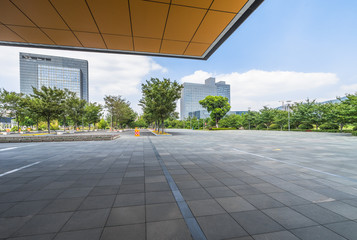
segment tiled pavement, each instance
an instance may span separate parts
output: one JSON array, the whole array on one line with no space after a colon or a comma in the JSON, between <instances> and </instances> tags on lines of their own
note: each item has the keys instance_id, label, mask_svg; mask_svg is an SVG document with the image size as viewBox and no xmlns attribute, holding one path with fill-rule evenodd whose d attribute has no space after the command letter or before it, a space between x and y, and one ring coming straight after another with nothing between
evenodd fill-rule
<instances>
[{"instance_id":1,"label":"tiled pavement","mask_svg":"<svg viewBox=\"0 0 357 240\"><path fill-rule=\"evenodd\" d=\"M203 233L203 239L279 240L300 239L306 240L357 239L357 138L339 134L249 131L205 132L185 130L175 130L172 137L156 137L144 132L140 138L134 138L132 132L122 134L121 139L105 142L86 142L7 144L0 144L0 174L37 162L37 164L0 177L0 239L25 240L33 239L40 240L52 239L56 240L81 239L92 240L129 239L190 239L194 236L201 236L196 231Z\"/></svg>"}]
</instances>

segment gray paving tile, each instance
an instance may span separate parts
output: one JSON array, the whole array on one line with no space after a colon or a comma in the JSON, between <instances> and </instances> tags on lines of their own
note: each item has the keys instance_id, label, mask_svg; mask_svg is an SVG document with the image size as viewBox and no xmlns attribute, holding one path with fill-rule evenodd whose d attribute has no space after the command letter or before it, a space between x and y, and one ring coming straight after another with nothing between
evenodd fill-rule
<instances>
[{"instance_id":1,"label":"gray paving tile","mask_svg":"<svg viewBox=\"0 0 357 240\"><path fill-rule=\"evenodd\" d=\"M89 210L79 211L75 212L63 228L62 231L69 231L87 229L104 227L105 224L110 210L108 209L100 209L96 210Z\"/></svg>"},{"instance_id":2,"label":"gray paving tile","mask_svg":"<svg viewBox=\"0 0 357 240\"><path fill-rule=\"evenodd\" d=\"M145 221L145 206L131 206L129 207L112 208L108 219L107 226L124 225L142 223L146 222Z\"/></svg>"},{"instance_id":3,"label":"gray paving tile","mask_svg":"<svg viewBox=\"0 0 357 240\"><path fill-rule=\"evenodd\" d=\"M30 201L22 202L18 203L6 211L2 214L1 213L1 217L17 217L33 215L37 214L39 211L47 205L49 204L49 200L45 200L47 201Z\"/></svg>"},{"instance_id":4,"label":"gray paving tile","mask_svg":"<svg viewBox=\"0 0 357 240\"><path fill-rule=\"evenodd\" d=\"M52 240L54 238L55 234L54 233L52 234L47 234L35 235L19 237L9 238L6 240Z\"/></svg>"},{"instance_id":5,"label":"gray paving tile","mask_svg":"<svg viewBox=\"0 0 357 240\"><path fill-rule=\"evenodd\" d=\"M259 194L257 195L247 195L243 197L245 199L257 208L260 209L274 208L279 207L283 207L284 205L280 202L276 200L265 194Z\"/></svg>"},{"instance_id":6,"label":"gray paving tile","mask_svg":"<svg viewBox=\"0 0 357 240\"><path fill-rule=\"evenodd\" d=\"M292 206L293 209L306 216L316 222L322 224L332 223L337 222L344 221L348 220L348 219L325 208L318 206L320 205L314 204L310 204L306 205Z\"/></svg>"},{"instance_id":7,"label":"gray paving tile","mask_svg":"<svg viewBox=\"0 0 357 240\"><path fill-rule=\"evenodd\" d=\"M222 214L218 215L206 216L198 217L197 220L208 240L221 239L227 239L237 237L247 236L249 234L244 231L244 230L232 217L227 214Z\"/></svg>"},{"instance_id":8,"label":"gray paving tile","mask_svg":"<svg viewBox=\"0 0 357 240\"><path fill-rule=\"evenodd\" d=\"M119 235L121 239L130 240L144 240L146 239L145 232L146 231L145 224L134 224L132 225L117 226L111 227L105 227L102 235L100 239L103 240L118 240Z\"/></svg>"},{"instance_id":9,"label":"gray paving tile","mask_svg":"<svg viewBox=\"0 0 357 240\"><path fill-rule=\"evenodd\" d=\"M168 202L175 202L175 200L171 192L172 191L163 191L161 192L149 192L145 194L146 204L167 203Z\"/></svg>"},{"instance_id":10,"label":"gray paving tile","mask_svg":"<svg viewBox=\"0 0 357 240\"><path fill-rule=\"evenodd\" d=\"M147 223L147 240L165 240L169 239L182 240L187 240L192 239L190 233L184 220L182 219L178 219L174 220L170 220L158 222L151 222Z\"/></svg>"},{"instance_id":11,"label":"gray paving tile","mask_svg":"<svg viewBox=\"0 0 357 240\"><path fill-rule=\"evenodd\" d=\"M204 180L199 180L197 181L201 184L200 185L206 188L209 187L215 187L224 186L221 182L215 179L202 179Z\"/></svg>"},{"instance_id":12,"label":"gray paving tile","mask_svg":"<svg viewBox=\"0 0 357 240\"><path fill-rule=\"evenodd\" d=\"M139 205L144 205L145 203L145 193L135 193L131 194L118 194L114 202L114 207L130 206Z\"/></svg>"},{"instance_id":13,"label":"gray paving tile","mask_svg":"<svg viewBox=\"0 0 357 240\"><path fill-rule=\"evenodd\" d=\"M318 224L316 223L297 212L289 208L285 207L281 208L277 208L261 210L268 215L276 221L283 226L288 229L298 228L316 225Z\"/></svg>"},{"instance_id":14,"label":"gray paving tile","mask_svg":"<svg viewBox=\"0 0 357 240\"><path fill-rule=\"evenodd\" d=\"M59 198L73 198L86 197L92 189L91 187L84 187L82 188L69 188L63 191L58 197Z\"/></svg>"},{"instance_id":15,"label":"gray paving tile","mask_svg":"<svg viewBox=\"0 0 357 240\"><path fill-rule=\"evenodd\" d=\"M230 190L231 189L239 195L242 196L250 195L255 194L259 194L263 193L259 190L255 188L252 188L250 185L246 184L244 185L230 186Z\"/></svg>"},{"instance_id":16,"label":"gray paving tile","mask_svg":"<svg viewBox=\"0 0 357 240\"><path fill-rule=\"evenodd\" d=\"M256 208L248 202L241 197L228 197L226 198L218 198L216 199L219 204L228 212L235 212L246 211L255 210Z\"/></svg>"},{"instance_id":17,"label":"gray paving tile","mask_svg":"<svg viewBox=\"0 0 357 240\"><path fill-rule=\"evenodd\" d=\"M79 210L92 209L111 208L116 197L116 195L107 195L103 196L90 196L85 199L82 203L79 208Z\"/></svg>"},{"instance_id":18,"label":"gray paving tile","mask_svg":"<svg viewBox=\"0 0 357 240\"><path fill-rule=\"evenodd\" d=\"M284 192L286 191L273 185L268 183L257 183L255 184L251 184L251 186L255 188L264 193L271 193L280 192Z\"/></svg>"},{"instance_id":19,"label":"gray paving tile","mask_svg":"<svg viewBox=\"0 0 357 240\"><path fill-rule=\"evenodd\" d=\"M169 191L170 189L169 185L165 182L156 182L152 183L149 183L145 184L145 192L150 192L165 191Z\"/></svg>"},{"instance_id":20,"label":"gray paving tile","mask_svg":"<svg viewBox=\"0 0 357 240\"><path fill-rule=\"evenodd\" d=\"M160 204L146 205L146 222L160 221L174 219L182 218L181 212L176 203L162 203Z\"/></svg>"},{"instance_id":21,"label":"gray paving tile","mask_svg":"<svg viewBox=\"0 0 357 240\"><path fill-rule=\"evenodd\" d=\"M304 240L345 240L345 238L340 236L328 229L322 226L315 226L311 227L303 228L291 230L291 232L301 239Z\"/></svg>"},{"instance_id":22,"label":"gray paving tile","mask_svg":"<svg viewBox=\"0 0 357 240\"><path fill-rule=\"evenodd\" d=\"M5 238L9 237L25 224L25 223L31 219L31 216L27 216L25 217L20 217L4 218L0 218L0 238Z\"/></svg>"},{"instance_id":23,"label":"gray paving tile","mask_svg":"<svg viewBox=\"0 0 357 240\"><path fill-rule=\"evenodd\" d=\"M145 192L144 184L142 183L138 183L140 184L123 184L121 185L119 190L119 194L138 193L142 193Z\"/></svg>"},{"instance_id":24,"label":"gray paving tile","mask_svg":"<svg viewBox=\"0 0 357 240\"><path fill-rule=\"evenodd\" d=\"M57 213L49 214L37 215L32 218L14 235L18 236L31 235L36 235L48 233L53 233L58 232L71 216L73 212L69 212L65 213Z\"/></svg>"},{"instance_id":25,"label":"gray paving tile","mask_svg":"<svg viewBox=\"0 0 357 240\"><path fill-rule=\"evenodd\" d=\"M251 235L281 231L285 229L282 226L266 215L259 211L244 211L246 212L233 213L231 214L234 219Z\"/></svg>"},{"instance_id":26,"label":"gray paving tile","mask_svg":"<svg viewBox=\"0 0 357 240\"><path fill-rule=\"evenodd\" d=\"M217 179L225 185L228 186L234 186L242 184L246 184L243 181L239 180L236 178L219 178L221 179Z\"/></svg>"},{"instance_id":27,"label":"gray paving tile","mask_svg":"<svg viewBox=\"0 0 357 240\"><path fill-rule=\"evenodd\" d=\"M204 189L214 198L232 197L234 197L238 195L232 191L227 187L225 186L221 186L223 187L209 187Z\"/></svg>"},{"instance_id":28,"label":"gray paving tile","mask_svg":"<svg viewBox=\"0 0 357 240\"><path fill-rule=\"evenodd\" d=\"M311 202L297 196L288 192L281 192L277 193L273 193L267 194L271 197L275 199L288 206L298 205L307 204L311 203Z\"/></svg>"},{"instance_id":29,"label":"gray paving tile","mask_svg":"<svg viewBox=\"0 0 357 240\"><path fill-rule=\"evenodd\" d=\"M71 212L76 210L80 205L84 199L85 198L70 198L68 199L57 199L51 202L51 203L41 210L41 213L52 213L67 212Z\"/></svg>"},{"instance_id":30,"label":"gray paving tile","mask_svg":"<svg viewBox=\"0 0 357 240\"><path fill-rule=\"evenodd\" d=\"M225 210L213 199L206 199L204 200L199 200L187 201L187 203L191 210L194 216L199 216L212 215L225 213Z\"/></svg>"},{"instance_id":31,"label":"gray paving tile","mask_svg":"<svg viewBox=\"0 0 357 240\"><path fill-rule=\"evenodd\" d=\"M58 233L54 239L55 240L77 240L81 239L90 240L99 240L102 232L102 228L98 228L96 229L81 230L77 231L63 232Z\"/></svg>"},{"instance_id":32,"label":"gray paving tile","mask_svg":"<svg viewBox=\"0 0 357 240\"><path fill-rule=\"evenodd\" d=\"M180 191L182 195L186 201L193 200L200 200L205 199L209 199L212 197L202 188L197 188L193 189L184 189L180 190Z\"/></svg>"},{"instance_id":33,"label":"gray paving tile","mask_svg":"<svg viewBox=\"0 0 357 240\"><path fill-rule=\"evenodd\" d=\"M357 223L353 221L345 221L347 222L334 223L325 225L325 227L326 227L337 233L342 236L350 240L352 240L356 239L357 235Z\"/></svg>"},{"instance_id":34,"label":"gray paving tile","mask_svg":"<svg viewBox=\"0 0 357 240\"><path fill-rule=\"evenodd\" d=\"M291 233L287 231L280 231L282 232L264 233L266 234L253 235L254 240L300 240L296 236Z\"/></svg>"},{"instance_id":35,"label":"gray paving tile","mask_svg":"<svg viewBox=\"0 0 357 240\"><path fill-rule=\"evenodd\" d=\"M110 195L117 194L119 190L119 186L97 186L93 188L89 194L89 196L93 196L100 195L100 196L105 195Z\"/></svg>"},{"instance_id":36,"label":"gray paving tile","mask_svg":"<svg viewBox=\"0 0 357 240\"><path fill-rule=\"evenodd\" d=\"M334 201L330 202L320 203L319 205L325 208L343 216L349 219L353 220L357 219L357 207L352 206L343 202L337 201Z\"/></svg>"},{"instance_id":37,"label":"gray paving tile","mask_svg":"<svg viewBox=\"0 0 357 240\"><path fill-rule=\"evenodd\" d=\"M193 181L194 180L190 181L175 181L177 186L178 186L179 189L185 189L200 188L201 186L197 181Z\"/></svg>"}]
</instances>

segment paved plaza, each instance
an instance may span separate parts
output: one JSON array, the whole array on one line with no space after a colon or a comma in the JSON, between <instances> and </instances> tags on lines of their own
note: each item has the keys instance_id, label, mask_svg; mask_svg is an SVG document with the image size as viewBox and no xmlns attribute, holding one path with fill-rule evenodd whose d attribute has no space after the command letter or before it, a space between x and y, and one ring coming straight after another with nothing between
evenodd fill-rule
<instances>
[{"instance_id":1,"label":"paved plaza","mask_svg":"<svg viewBox=\"0 0 357 240\"><path fill-rule=\"evenodd\" d=\"M0 239L25 240L62 240L83 239L87 240L142 239L154 240L167 239L205 239L278 240L328 240L357 239L357 138L346 134L296 132L250 131L210 131L170 130L171 136L154 136L149 132L143 131L141 137L134 137L134 131L123 132L119 139L108 141L28 143L0 143Z\"/></svg>"}]
</instances>

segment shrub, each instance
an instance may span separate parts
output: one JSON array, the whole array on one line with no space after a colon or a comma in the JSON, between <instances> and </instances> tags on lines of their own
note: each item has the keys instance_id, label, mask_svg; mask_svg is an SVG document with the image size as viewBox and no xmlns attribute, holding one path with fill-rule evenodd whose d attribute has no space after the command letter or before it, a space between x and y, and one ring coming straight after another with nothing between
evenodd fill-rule
<instances>
[{"instance_id":1,"label":"shrub","mask_svg":"<svg viewBox=\"0 0 357 240\"><path fill-rule=\"evenodd\" d=\"M13 126L11 129L12 132L14 132L18 131L18 127L17 126Z\"/></svg>"},{"instance_id":2,"label":"shrub","mask_svg":"<svg viewBox=\"0 0 357 240\"><path fill-rule=\"evenodd\" d=\"M352 136L357 136L357 131L353 131L352 134Z\"/></svg>"},{"instance_id":3,"label":"shrub","mask_svg":"<svg viewBox=\"0 0 357 240\"><path fill-rule=\"evenodd\" d=\"M354 126L352 130L355 131L357 131L357 126Z\"/></svg>"},{"instance_id":4,"label":"shrub","mask_svg":"<svg viewBox=\"0 0 357 240\"><path fill-rule=\"evenodd\" d=\"M280 129L280 126L277 124L271 124L269 128L269 129L274 130Z\"/></svg>"},{"instance_id":5,"label":"shrub","mask_svg":"<svg viewBox=\"0 0 357 240\"><path fill-rule=\"evenodd\" d=\"M305 130L309 130L313 128L314 127L310 124L301 124L297 127L300 129Z\"/></svg>"},{"instance_id":6,"label":"shrub","mask_svg":"<svg viewBox=\"0 0 357 240\"><path fill-rule=\"evenodd\" d=\"M255 128L258 130L263 130L267 129L265 125L266 124L260 124Z\"/></svg>"},{"instance_id":7,"label":"shrub","mask_svg":"<svg viewBox=\"0 0 357 240\"><path fill-rule=\"evenodd\" d=\"M326 123L322 124L319 128L322 130L338 130L339 128L340 127L336 124L330 123Z\"/></svg>"}]
</instances>

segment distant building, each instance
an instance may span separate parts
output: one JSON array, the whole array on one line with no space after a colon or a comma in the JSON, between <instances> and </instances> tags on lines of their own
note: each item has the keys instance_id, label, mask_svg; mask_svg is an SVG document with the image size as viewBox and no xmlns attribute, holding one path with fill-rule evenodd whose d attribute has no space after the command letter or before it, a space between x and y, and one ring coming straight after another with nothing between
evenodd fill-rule
<instances>
[{"instance_id":1,"label":"distant building","mask_svg":"<svg viewBox=\"0 0 357 240\"><path fill-rule=\"evenodd\" d=\"M210 95L215 96L220 96L227 97L230 104L230 86L223 81L215 83L215 78L209 78L205 80L205 84L189 83L184 83L184 88L182 91L180 102L180 116L182 120L190 116L195 116L198 118L205 118L210 116L205 109L199 104L199 101Z\"/></svg>"},{"instance_id":2,"label":"distant building","mask_svg":"<svg viewBox=\"0 0 357 240\"><path fill-rule=\"evenodd\" d=\"M11 129L14 125L15 127L16 123L15 119L8 117L0 117L0 128L1 130L6 129Z\"/></svg>"},{"instance_id":3,"label":"distant building","mask_svg":"<svg viewBox=\"0 0 357 240\"><path fill-rule=\"evenodd\" d=\"M27 53L20 53L20 92L26 94L33 94L32 86L38 89L43 86L50 87L56 87L60 89L67 89L77 94L77 96L88 101L89 98L88 93L88 61L77 59L43 55Z\"/></svg>"}]
</instances>

